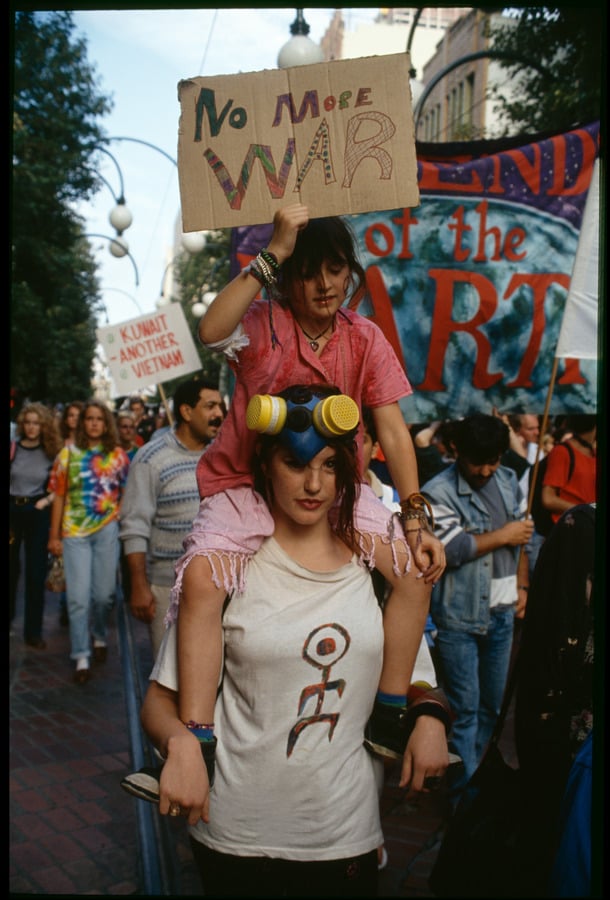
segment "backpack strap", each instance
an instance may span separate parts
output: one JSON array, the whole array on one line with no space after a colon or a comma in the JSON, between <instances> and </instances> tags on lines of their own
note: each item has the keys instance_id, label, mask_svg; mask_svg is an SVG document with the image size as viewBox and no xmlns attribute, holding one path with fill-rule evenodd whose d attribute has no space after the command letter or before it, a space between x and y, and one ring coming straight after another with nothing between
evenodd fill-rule
<instances>
[{"instance_id":1,"label":"backpack strap","mask_svg":"<svg viewBox=\"0 0 610 900\"><path fill-rule=\"evenodd\" d=\"M568 451L569 457L568 481L570 481L573 474L575 463L575 455L574 450L568 440L564 444L564 445Z\"/></svg>"}]
</instances>

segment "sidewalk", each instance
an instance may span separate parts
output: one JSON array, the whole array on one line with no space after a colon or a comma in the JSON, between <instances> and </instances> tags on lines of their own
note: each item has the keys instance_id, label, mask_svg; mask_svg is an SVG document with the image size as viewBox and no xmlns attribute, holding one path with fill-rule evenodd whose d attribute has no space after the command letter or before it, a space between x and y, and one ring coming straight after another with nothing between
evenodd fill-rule
<instances>
[{"instance_id":1,"label":"sidewalk","mask_svg":"<svg viewBox=\"0 0 610 900\"><path fill-rule=\"evenodd\" d=\"M116 604L110 625L108 662L94 666L92 679L84 687L73 684L68 629L59 625L57 596L47 592L44 635L48 648L39 652L24 646L21 636L20 604L10 640L10 869L9 890L11 894L80 894L201 896L201 887L191 856L184 821L159 817L153 805L134 800L119 787L121 776L132 769L143 751L148 762L149 745L142 740L137 717L143 687L152 663L147 628L124 612L121 601ZM442 791L407 801L397 786L397 771L390 771L382 797L382 821L389 861L381 874L379 897L434 897L426 882L438 849L437 832L442 824L446 800Z\"/></svg>"},{"instance_id":2,"label":"sidewalk","mask_svg":"<svg viewBox=\"0 0 610 900\"><path fill-rule=\"evenodd\" d=\"M137 716L140 703L138 687L128 675L130 667L129 655L134 654L145 680L151 667L150 646L147 628L129 617L132 643L125 639L124 612L119 601L110 620L108 661L102 665L94 665L92 678L84 687L73 684L68 629L59 626L58 597L47 592L44 633L48 648L39 652L23 645L21 607L19 602L9 649L10 705L10 781L9 892L15 894L195 895L201 893L182 822L161 820L152 805L134 800L120 788L120 778L134 767L133 730L139 731Z\"/></svg>"}]
</instances>

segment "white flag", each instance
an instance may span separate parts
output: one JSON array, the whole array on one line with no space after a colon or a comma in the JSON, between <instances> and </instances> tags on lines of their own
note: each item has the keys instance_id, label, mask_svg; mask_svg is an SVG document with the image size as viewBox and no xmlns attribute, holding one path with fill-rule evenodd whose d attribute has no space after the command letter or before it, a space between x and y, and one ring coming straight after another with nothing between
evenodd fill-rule
<instances>
[{"instance_id":1,"label":"white flag","mask_svg":"<svg viewBox=\"0 0 610 900\"><path fill-rule=\"evenodd\" d=\"M585 205L573 270L555 355L558 358L596 359L598 354L597 328L598 316L599 276L599 159L595 159L591 182Z\"/></svg>"}]
</instances>

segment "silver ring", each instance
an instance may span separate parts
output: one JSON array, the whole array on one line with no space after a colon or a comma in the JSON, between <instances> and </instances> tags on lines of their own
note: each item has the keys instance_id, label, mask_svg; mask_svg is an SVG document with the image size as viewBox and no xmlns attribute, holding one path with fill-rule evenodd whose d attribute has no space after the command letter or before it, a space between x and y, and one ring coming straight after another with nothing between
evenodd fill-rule
<instances>
[{"instance_id":1,"label":"silver ring","mask_svg":"<svg viewBox=\"0 0 610 900\"><path fill-rule=\"evenodd\" d=\"M181 807L179 803L171 802L169 808L169 816L174 817L181 815Z\"/></svg>"}]
</instances>

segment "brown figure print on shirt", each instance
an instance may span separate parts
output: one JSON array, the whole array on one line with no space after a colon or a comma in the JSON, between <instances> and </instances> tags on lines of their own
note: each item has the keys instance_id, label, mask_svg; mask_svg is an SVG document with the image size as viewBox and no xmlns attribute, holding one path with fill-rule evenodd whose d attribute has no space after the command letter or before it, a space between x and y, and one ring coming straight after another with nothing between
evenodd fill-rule
<instances>
[{"instance_id":1,"label":"brown figure print on shirt","mask_svg":"<svg viewBox=\"0 0 610 900\"><path fill-rule=\"evenodd\" d=\"M349 648L351 642L348 632L340 625L334 623L320 626L310 632L304 644L302 654L303 659L311 665L321 670L321 682L308 685L301 691L298 709L299 718L289 733L287 745L287 757L290 757L300 733L310 725L318 723L329 723L328 740L332 740L333 733L339 718L340 713L321 713L322 707L326 691L336 690L340 698L345 688L345 679L329 681L330 672L333 665L343 657ZM317 697L314 715L302 716L308 701L311 697Z\"/></svg>"}]
</instances>

